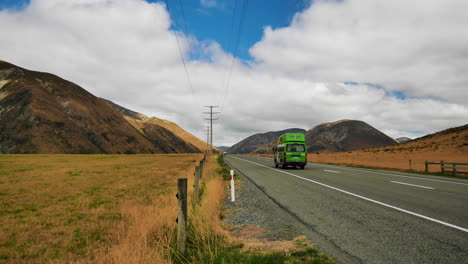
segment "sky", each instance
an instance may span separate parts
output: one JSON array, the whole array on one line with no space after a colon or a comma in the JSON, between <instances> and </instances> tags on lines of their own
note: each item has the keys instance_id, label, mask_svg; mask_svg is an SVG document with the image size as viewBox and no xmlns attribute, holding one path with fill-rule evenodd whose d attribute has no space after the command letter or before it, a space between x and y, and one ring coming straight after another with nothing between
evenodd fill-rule
<instances>
[{"instance_id":1,"label":"sky","mask_svg":"<svg viewBox=\"0 0 468 264\"><path fill-rule=\"evenodd\" d=\"M173 0L161 1L125 0L0 0L0 59L31 70L50 72L75 83L97 96L111 100L134 111L172 121L201 139L205 139L206 105L218 105L218 120L214 122L214 146L229 146L253 134L296 127L310 129L321 123L345 119L361 120L395 138L405 136L413 138L468 123L468 31L467 0L393 0L255 0Z\"/></svg>"}]
</instances>

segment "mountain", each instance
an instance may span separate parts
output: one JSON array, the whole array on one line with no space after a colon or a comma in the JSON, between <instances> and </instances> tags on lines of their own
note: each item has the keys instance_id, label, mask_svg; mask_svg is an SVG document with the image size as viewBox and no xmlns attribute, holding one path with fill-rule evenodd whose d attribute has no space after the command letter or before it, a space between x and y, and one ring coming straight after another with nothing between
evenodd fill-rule
<instances>
[{"instance_id":1,"label":"mountain","mask_svg":"<svg viewBox=\"0 0 468 264\"><path fill-rule=\"evenodd\" d=\"M223 146L217 146L219 147L215 147L222 151L225 151L229 149L231 147Z\"/></svg>"},{"instance_id":2,"label":"mountain","mask_svg":"<svg viewBox=\"0 0 468 264\"><path fill-rule=\"evenodd\" d=\"M444 151L456 154L461 156L459 157L466 159L468 151L468 124L457 127L446 129L442 131L431 134L403 143L387 148L391 150L406 151L412 151L410 152L419 151L430 151L435 152L439 151ZM462 153L464 154L458 154L458 152Z\"/></svg>"},{"instance_id":3,"label":"mountain","mask_svg":"<svg viewBox=\"0 0 468 264\"><path fill-rule=\"evenodd\" d=\"M189 133L173 122L155 117L148 117L140 113L133 111L114 103L114 102L104 99L112 108L122 114L125 119L133 126L139 130L143 133L145 133L144 128L150 126L159 126L164 128L168 130L186 142L192 145L196 148L201 151L205 151L207 148L207 142L203 141Z\"/></svg>"},{"instance_id":4,"label":"mountain","mask_svg":"<svg viewBox=\"0 0 468 264\"><path fill-rule=\"evenodd\" d=\"M140 129L134 128L122 115L103 100L93 95L77 85L52 74L32 71L27 70L0 60L0 153L177 153L200 152L200 150L161 126L153 124L146 124Z\"/></svg>"},{"instance_id":5,"label":"mountain","mask_svg":"<svg viewBox=\"0 0 468 264\"><path fill-rule=\"evenodd\" d=\"M250 153L254 151L258 148L275 140L280 136L286 133L304 133L305 131L304 129L296 128L292 128L284 130L271 132L261 133L253 135L237 143L227 150L228 153L235 154L245 154Z\"/></svg>"},{"instance_id":6,"label":"mountain","mask_svg":"<svg viewBox=\"0 0 468 264\"><path fill-rule=\"evenodd\" d=\"M103 98L99 98L104 101L108 104L115 110L122 114L122 115L130 117L136 120L139 120L144 121L149 119L150 118L142 114L123 107L109 100Z\"/></svg>"},{"instance_id":7,"label":"mountain","mask_svg":"<svg viewBox=\"0 0 468 264\"><path fill-rule=\"evenodd\" d=\"M302 131L305 135L308 152L335 152L348 151L396 144L396 141L364 122L352 120L342 120L334 122L321 124L307 131ZM282 133L277 134L268 142L260 146L255 146L256 148L250 153L257 154L271 154L277 137L286 132L282 131Z\"/></svg>"},{"instance_id":8,"label":"mountain","mask_svg":"<svg viewBox=\"0 0 468 264\"><path fill-rule=\"evenodd\" d=\"M344 164L357 166L376 167L391 169L425 171L425 162L439 162L442 160L446 162L463 163L468 163L468 124L448 129L432 134L403 143L386 146L355 151L350 152L310 154L310 160L321 163L327 163ZM430 165L428 168L430 172L441 172L441 165ZM448 168L447 171L452 172Z\"/></svg>"},{"instance_id":9,"label":"mountain","mask_svg":"<svg viewBox=\"0 0 468 264\"><path fill-rule=\"evenodd\" d=\"M396 141L399 143L404 143L412 140L411 138L405 137L398 137L400 138L396 138Z\"/></svg>"},{"instance_id":10,"label":"mountain","mask_svg":"<svg viewBox=\"0 0 468 264\"><path fill-rule=\"evenodd\" d=\"M318 152L337 152L350 151L376 147L396 144L397 142L383 133L362 121L352 120L342 120L334 122L321 124L307 131L306 136L306 141L309 153Z\"/></svg>"}]
</instances>

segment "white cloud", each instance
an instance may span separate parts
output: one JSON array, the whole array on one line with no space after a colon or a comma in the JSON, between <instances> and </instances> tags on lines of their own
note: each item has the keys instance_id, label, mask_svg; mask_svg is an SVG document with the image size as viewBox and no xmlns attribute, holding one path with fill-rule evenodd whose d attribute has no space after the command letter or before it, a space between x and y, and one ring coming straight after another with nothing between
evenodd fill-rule
<instances>
[{"instance_id":1,"label":"white cloud","mask_svg":"<svg viewBox=\"0 0 468 264\"><path fill-rule=\"evenodd\" d=\"M194 92L192 96L173 33L169 29L171 20L163 4L146 2L141 0L33 0L27 8L18 12L0 11L0 31L3 37L0 43L0 58L26 68L53 73L78 84L94 94L111 100L142 113L173 121L204 140L204 105L223 105L220 120L215 123L215 145L230 145L254 133L297 127L308 129L320 123L344 119L362 120L394 137L415 135L410 131L422 131L417 136L466 123L468 114L467 93L468 76L464 73L468 66L468 34L464 27L468 24L462 13L464 1L346 1L342 2L318 1L296 17L290 27L275 29L266 28L264 38L251 49L255 62L248 67L236 59L228 95L223 104L225 70L232 58L215 42L206 42L178 33L182 51L187 59L192 52L205 59L186 61ZM403 101L391 95L392 90L405 92L410 98ZM383 88L361 84L346 86L345 81L380 84Z\"/></svg>"},{"instance_id":2,"label":"white cloud","mask_svg":"<svg viewBox=\"0 0 468 264\"><path fill-rule=\"evenodd\" d=\"M464 104L468 95L466 70L468 66L468 17L466 13L468 2L457 0L442 1L434 0L409 1L403 0L388 1L384 0L350 0L346 1L316 1L310 8L295 16L291 26L273 30L267 27L262 40L249 51L267 70L295 77L334 82L350 81L379 84L390 90L402 91L411 96L429 96Z\"/></svg>"}]
</instances>

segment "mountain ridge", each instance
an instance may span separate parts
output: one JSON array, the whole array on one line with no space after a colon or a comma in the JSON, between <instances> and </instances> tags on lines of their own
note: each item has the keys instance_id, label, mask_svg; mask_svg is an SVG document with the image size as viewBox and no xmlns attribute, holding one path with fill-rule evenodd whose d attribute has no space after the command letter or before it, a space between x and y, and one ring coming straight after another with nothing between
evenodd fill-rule
<instances>
[{"instance_id":1,"label":"mountain ridge","mask_svg":"<svg viewBox=\"0 0 468 264\"><path fill-rule=\"evenodd\" d=\"M105 101L95 96L79 86L71 82L49 73L28 70L4 61L0 61L0 153L121 153L200 153L199 149L181 139L169 130L157 125L147 125L140 131L133 126L117 111Z\"/></svg>"},{"instance_id":2,"label":"mountain ridge","mask_svg":"<svg viewBox=\"0 0 468 264\"><path fill-rule=\"evenodd\" d=\"M299 128L291 128L283 130L277 131L273 131L262 133L258 133L248 137L235 144L227 150L228 153L237 154L245 154L250 153L254 151L258 148L264 145L269 143L285 133L304 133L306 130Z\"/></svg>"},{"instance_id":3,"label":"mountain ridge","mask_svg":"<svg viewBox=\"0 0 468 264\"><path fill-rule=\"evenodd\" d=\"M357 120L344 119L342 120L320 124L304 132L309 153L336 152L341 152L396 144L397 142L383 133L364 122ZM269 142L255 148L251 153L256 154L272 154L272 148L275 144L276 137Z\"/></svg>"}]
</instances>

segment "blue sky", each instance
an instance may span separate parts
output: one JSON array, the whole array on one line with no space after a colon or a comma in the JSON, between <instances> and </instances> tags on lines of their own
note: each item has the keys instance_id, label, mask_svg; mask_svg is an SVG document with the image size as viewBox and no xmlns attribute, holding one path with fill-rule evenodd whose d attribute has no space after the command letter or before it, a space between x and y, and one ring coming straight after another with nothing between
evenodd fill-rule
<instances>
[{"instance_id":1,"label":"blue sky","mask_svg":"<svg viewBox=\"0 0 468 264\"><path fill-rule=\"evenodd\" d=\"M0 0L0 10L8 8L12 8L14 9L21 8L28 4L29 2L29 0Z\"/></svg>"},{"instance_id":2,"label":"blue sky","mask_svg":"<svg viewBox=\"0 0 468 264\"><path fill-rule=\"evenodd\" d=\"M199 40L214 40L220 44L224 50L230 53L234 53L233 36L233 30L232 25L234 20L234 32L236 35L240 20L242 8L245 0L237 0L237 9L235 9L235 4L236 0L224 0L208 1L216 4L212 6L203 5L201 0L167 0L171 10L172 19L174 23L173 27L175 29L194 36ZM251 46L260 40L263 34L263 30L265 26L271 26L272 28L285 27L289 25L293 18L294 14L301 11L311 5L309 0L256 0L252 1L248 1L246 15L242 26L237 55L240 58L244 60L250 60L251 58L248 51ZM179 3L183 3L183 13ZM182 14L185 14L185 21Z\"/></svg>"}]
</instances>

